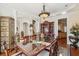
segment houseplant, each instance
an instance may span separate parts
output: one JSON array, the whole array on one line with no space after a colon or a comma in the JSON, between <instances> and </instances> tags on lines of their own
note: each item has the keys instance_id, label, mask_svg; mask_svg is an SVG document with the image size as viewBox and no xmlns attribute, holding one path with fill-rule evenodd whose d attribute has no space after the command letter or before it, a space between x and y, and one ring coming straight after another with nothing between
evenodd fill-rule
<instances>
[{"instance_id":1,"label":"houseplant","mask_svg":"<svg viewBox=\"0 0 79 59\"><path fill-rule=\"evenodd\" d=\"M79 40L79 25L77 24L75 24L75 25L71 27L70 32L70 33L74 35L74 38L73 39L76 40L72 42L72 39L71 41L72 38L69 40L73 43L72 45L76 48L79 46L77 44Z\"/></svg>"},{"instance_id":2,"label":"houseplant","mask_svg":"<svg viewBox=\"0 0 79 59\"><path fill-rule=\"evenodd\" d=\"M72 26L70 30L71 33L75 35L73 36L79 36L79 25L77 24L73 26Z\"/></svg>"}]
</instances>

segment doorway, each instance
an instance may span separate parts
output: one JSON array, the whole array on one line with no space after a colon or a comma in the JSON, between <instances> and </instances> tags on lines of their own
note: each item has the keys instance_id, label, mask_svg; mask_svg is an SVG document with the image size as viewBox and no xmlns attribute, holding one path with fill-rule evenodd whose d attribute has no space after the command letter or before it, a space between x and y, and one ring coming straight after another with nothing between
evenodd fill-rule
<instances>
[{"instance_id":1,"label":"doorway","mask_svg":"<svg viewBox=\"0 0 79 59\"><path fill-rule=\"evenodd\" d=\"M58 22L58 34L59 42L60 46L65 47L67 47L67 18L61 18L63 19L59 19Z\"/></svg>"},{"instance_id":2,"label":"doorway","mask_svg":"<svg viewBox=\"0 0 79 59\"><path fill-rule=\"evenodd\" d=\"M28 26L27 28L28 24L29 23L25 22L24 21L23 26L24 35L27 36L28 32Z\"/></svg>"}]
</instances>

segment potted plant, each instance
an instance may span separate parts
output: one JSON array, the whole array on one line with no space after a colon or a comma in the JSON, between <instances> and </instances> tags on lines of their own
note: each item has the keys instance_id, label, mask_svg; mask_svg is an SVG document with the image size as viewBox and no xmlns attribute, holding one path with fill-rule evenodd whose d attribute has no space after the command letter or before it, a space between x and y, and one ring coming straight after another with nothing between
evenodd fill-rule
<instances>
[{"instance_id":1,"label":"potted plant","mask_svg":"<svg viewBox=\"0 0 79 59\"><path fill-rule=\"evenodd\" d=\"M71 33L75 35L73 36L79 36L79 25L77 24L73 26L72 26L70 30Z\"/></svg>"},{"instance_id":2,"label":"potted plant","mask_svg":"<svg viewBox=\"0 0 79 59\"><path fill-rule=\"evenodd\" d=\"M75 24L75 25L71 27L70 32L70 33L74 35L74 38L72 38L76 41L72 42L71 38L70 40L73 44L72 45L76 48L79 46L77 44L79 40L79 25L77 24Z\"/></svg>"}]
</instances>

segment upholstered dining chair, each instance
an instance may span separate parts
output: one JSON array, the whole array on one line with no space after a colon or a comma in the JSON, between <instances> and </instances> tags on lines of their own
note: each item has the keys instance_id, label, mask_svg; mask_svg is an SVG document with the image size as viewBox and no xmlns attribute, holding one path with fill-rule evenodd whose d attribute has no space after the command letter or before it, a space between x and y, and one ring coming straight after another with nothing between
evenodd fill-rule
<instances>
[{"instance_id":1,"label":"upholstered dining chair","mask_svg":"<svg viewBox=\"0 0 79 59\"><path fill-rule=\"evenodd\" d=\"M38 56L57 56L58 54L58 45L57 40L55 40L51 43L50 50L48 51L44 50L37 55Z\"/></svg>"}]
</instances>

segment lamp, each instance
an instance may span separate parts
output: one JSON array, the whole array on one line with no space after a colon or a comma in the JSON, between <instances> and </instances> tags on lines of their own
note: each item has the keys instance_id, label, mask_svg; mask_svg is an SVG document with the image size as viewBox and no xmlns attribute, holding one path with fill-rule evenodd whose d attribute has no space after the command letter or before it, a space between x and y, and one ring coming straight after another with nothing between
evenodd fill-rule
<instances>
[{"instance_id":1,"label":"lamp","mask_svg":"<svg viewBox=\"0 0 79 59\"><path fill-rule=\"evenodd\" d=\"M50 13L45 11L45 4L43 4L43 11L39 14L39 18L40 17L44 19L48 17L49 15L50 17Z\"/></svg>"}]
</instances>

